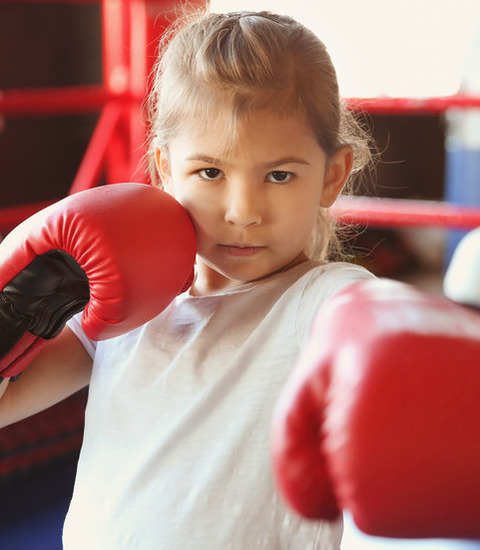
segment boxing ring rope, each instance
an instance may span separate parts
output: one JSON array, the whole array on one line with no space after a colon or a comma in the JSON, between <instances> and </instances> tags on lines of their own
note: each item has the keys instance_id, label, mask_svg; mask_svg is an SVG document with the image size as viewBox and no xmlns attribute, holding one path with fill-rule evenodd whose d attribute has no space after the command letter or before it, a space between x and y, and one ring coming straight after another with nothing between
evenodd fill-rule
<instances>
[{"instance_id":1,"label":"boxing ring rope","mask_svg":"<svg viewBox=\"0 0 480 550\"><path fill-rule=\"evenodd\" d=\"M480 226L480 208L459 206L445 202L362 197L341 197L331 209L332 214L339 223L370 226L375 227L447 227L453 229L470 229Z\"/></svg>"},{"instance_id":2,"label":"boxing ring rope","mask_svg":"<svg viewBox=\"0 0 480 550\"><path fill-rule=\"evenodd\" d=\"M0 113L7 116L53 115L57 114L94 112L99 110L111 100L123 100L128 101L136 99L124 93L110 93L98 84L89 86L76 86L45 89L12 90L0 91Z\"/></svg>"},{"instance_id":3,"label":"boxing ring rope","mask_svg":"<svg viewBox=\"0 0 480 550\"><path fill-rule=\"evenodd\" d=\"M143 101L143 91L138 89L136 95L133 90L117 91L113 90L108 91L101 85L61 87L52 89L14 90L0 91L0 113L12 116L26 116L44 114L78 113L98 110L111 100L122 100L126 102ZM410 114L441 114L449 109L480 108L480 96L459 93L454 95L424 98L404 97L354 97L345 99L348 108L358 112L367 112L371 114L391 114L395 115Z\"/></svg>"},{"instance_id":4,"label":"boxing ring rope","mask_svg":"<svg viewBox=\"0 0 480 550\"><path fill-rule=\"evenodd\" d=\"M480 96L469 94L459 93L454 95L424 98L404 97L389 97L385 96L370 98L347 98L346 101L348 108L356 112L364 111L373 114L390 114L397 115L408 114L413 115L436 114L441 114L450 109L480 108Z\"/></svg>"}]
</instances>

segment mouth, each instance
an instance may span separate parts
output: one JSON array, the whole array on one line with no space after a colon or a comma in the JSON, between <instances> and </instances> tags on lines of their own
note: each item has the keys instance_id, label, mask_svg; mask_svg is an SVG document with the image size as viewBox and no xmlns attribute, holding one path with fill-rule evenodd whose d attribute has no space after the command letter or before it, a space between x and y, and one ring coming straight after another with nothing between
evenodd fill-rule
<instances>
[{"instance_id":1,"label":"mouth","mask_svg":"<svg viewBox=\"0 0 480 550\"><path fill-rule=\"evenodd\" d=\"M220 244L221 249L225 251L229 255L237 257L249 257L253 256L257 254L267 247L248 244L232 243L234 244Z\"/></svg>"}]
</instances>

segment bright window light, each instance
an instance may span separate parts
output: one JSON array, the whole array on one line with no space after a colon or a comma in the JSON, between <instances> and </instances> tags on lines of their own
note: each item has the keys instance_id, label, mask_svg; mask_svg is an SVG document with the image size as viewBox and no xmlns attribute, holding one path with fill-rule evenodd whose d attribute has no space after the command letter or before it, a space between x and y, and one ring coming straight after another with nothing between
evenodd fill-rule
<instances>
[{"instance_id":1,"label":"bright window light","mask_svg":"<svg viewBox=\"0 0 480 550\"><path fill-rule=\"evenodd\" d=\"M436 0L406 0L399 2L388 0L353 0L331 1L319 0L314 3L310 0L211 0L211 11L223 13L231 11L246 10L258 11L263 9L290 15L305 24L325 42L337 69L342 94L346 97L393 96L426 97L453 94L457 92L464 76L467 56L480 29L480 2L476 0L447 0L443 3ZM480 73L480 57L476 64Z\"/></svg>"}]
</instances>

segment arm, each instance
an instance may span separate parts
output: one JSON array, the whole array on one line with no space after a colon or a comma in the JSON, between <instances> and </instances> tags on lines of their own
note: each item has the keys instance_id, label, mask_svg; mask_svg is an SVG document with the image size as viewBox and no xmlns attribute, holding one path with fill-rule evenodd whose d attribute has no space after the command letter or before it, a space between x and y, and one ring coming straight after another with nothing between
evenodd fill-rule
<instances>
[{"instance_id":1,"label":"arm","mask_svg":"<svg viewBox=\"0 0 480 550\"><path fill-rule=\"evenodd\" d=\"M92 361L81 343L72 331L67 326L58 337L50 341L24 372L18 381L10 383L5 380L0 386L0 428L21 420L53 405L88 385L91 373Z\"/></svg>"}]
</instances>

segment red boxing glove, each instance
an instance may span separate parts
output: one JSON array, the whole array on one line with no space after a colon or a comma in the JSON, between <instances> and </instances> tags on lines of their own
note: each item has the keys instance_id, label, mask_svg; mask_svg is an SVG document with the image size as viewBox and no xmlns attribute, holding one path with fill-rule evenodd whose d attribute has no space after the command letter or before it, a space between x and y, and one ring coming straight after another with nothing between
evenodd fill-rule
<instances>
[{"instance_id":1,"label":"red boxing glove","mask_svg":"<svg viewBox=\"0 0 480 550\"><path fill-rule=\"evenodd\" d=\"M0 245L0 377L17 376L40 350L45 341L57 335L71 316L83 309L82 325L87 335L94 340L106 339L136 328L160 313L182 289L186 289L192 281L196 246L195 232L187 212L174 198L159 189L141 184L126 183L100 187L75 194L39 212L15 228Z\"/></svg>"},{"instance_id":2,"label":"red boxing glove","mask_svg":"<svg viewBox=\"0 0 480 550\"><path fill-rule=\"evenodd\" d=\"M480 538L479 504L480 498L480 315L445 299L393 281L370 280L352 285L331 300L318 314L309 342L279 400L273 420L272 439L274 469L278 485L285 498L296 511L309 518L335 519L343 508L349 510L359 529L371 535L402 538L417 537Z\"/></svg>"}]
</instances>

